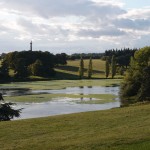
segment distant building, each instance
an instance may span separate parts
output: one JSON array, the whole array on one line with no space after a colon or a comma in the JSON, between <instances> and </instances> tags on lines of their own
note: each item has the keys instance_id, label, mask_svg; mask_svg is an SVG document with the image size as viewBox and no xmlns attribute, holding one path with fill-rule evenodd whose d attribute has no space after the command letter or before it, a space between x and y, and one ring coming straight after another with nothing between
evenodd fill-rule
<instances>
[{"instance_id":1,"label":"distant building","mask_svg":"<svg viewBox=\"0 0 150 150\"><path fill-rule=\"evenodd\" d=\"M30 51L32 51L32 40L30 43Z\"/></svg>"}]
</instances>

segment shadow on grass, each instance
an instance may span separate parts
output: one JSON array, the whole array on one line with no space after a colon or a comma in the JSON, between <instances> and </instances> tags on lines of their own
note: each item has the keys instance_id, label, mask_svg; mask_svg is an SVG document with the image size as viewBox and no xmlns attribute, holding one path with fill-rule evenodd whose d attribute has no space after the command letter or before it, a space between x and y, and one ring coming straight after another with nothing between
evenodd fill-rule
<instances>
[{"instance_id":1,"label":"shadow on grass","mask_svg":"<svg viewBox=\"0 0 150 150\"><path fill-rule=\"evenodd\" d=\"M79 69L79 67L71 66L58 66L54 68L67 71L77 72Z\"/></svg>"},{"instance_id":2,"label":"shadow on grass","mask_svg":"<svg viewBox=\"0 0 150 150\"><path fill-rule=\"evenodd\" d=\"M74 66L70 66L66 65L68 66L58 66L54 68L59 69L65 71L78 72L79 68L79 67ZM104 71L94 70L93 69L93 73L104 73ZM85 67L84 72L87 72L87 68L86 69Z\"/></svg>"},{"instance_id":3,"label":"shadow on grass","mask_svg":"<svg viewBox=\"0 0 150 150\"><path fill-rule=\"evenodd\" d=\"M58 79L70 79L74 80L79 79L79 76L77 75L67 73L63 72L56 71L56 75L55 78Z\"/></svg>"}]
</instances>

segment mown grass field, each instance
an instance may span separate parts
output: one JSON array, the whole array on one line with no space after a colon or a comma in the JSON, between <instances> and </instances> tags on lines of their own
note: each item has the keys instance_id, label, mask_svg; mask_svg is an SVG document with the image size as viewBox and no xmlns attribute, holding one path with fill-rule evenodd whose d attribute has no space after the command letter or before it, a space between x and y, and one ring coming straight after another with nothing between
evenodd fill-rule
<instances>
[{"instance_id":1,"label":"mown grass field","mask_svg":"<svg viewBox=\"0 0 150 150\"><path fill-rule=\"evenodd\" d=\"M79 95L75 94L61 94L57 93L59 94L37 94L31 95L15 96L10 96L4 97L5 100L11 102L30 102L28 103L37 102L35 103L51 101L56 99L60 99L62 100L67 98L71 98L72 99L71 101L76 103L93 104L101 104L111 102L115 102L115 100L113 100L117 97L116 96L112 94L93 94L83 95L77 94ZM82 98L92 99L90 100L82 101L81 98L84 99Z\"/></svg>"},{"instance_id":2,"label":"mown grass field","mask_svg":"<svg viewBox=\"0 0 150 150\"><path fill-rule=\"evenodd\" d=\"M67 79L79 79L78 72L79 68L80 60L69 60L68 62L67 60L67 65L62 65L55 68L55 69L57 73L56 74L56 78ZM92 78L105 78L105 61L104 61L100 59L93 59L92 61L93 69L93 73ZM89 59L85 59L84 62L84 78L87 78L87 72L89 61ZM116 75L116 78L123 78L119 75ZM109 77L111 78L111 73Z\"/></svg>"},{"instance_id":3,"label":"mown grass field","mask_svg":"<svg viewBox=\"0 0 150 150\"><path fill-rule=\"evenodd\" d=\"M150 104L144 104L142 105L132 106L123 108L119 108L103 111L88 112L84 113L65 115L34 119L23 120L6 122L0 122L0 150L48 150L149 150L150 148Z\"/></svg>"},{"instance_id":4,"label":"mown grass field","mask_svg":"<svg viewBox=\"0 0 150 150\"><path fill-rule=\"evenodd\" d=\"M88 80L88 79L86 80L57 80L41 81L25 82L13 82L6 84L0 84L0 89L5 89L7 90L15 88L17 89L22 88L34 90L44 90L49 89L53 90L58 89L62 89L68 87L72 87L89 86L113 86L120 85L120 84L122 80L120 79L98 79L92 80L94 79Z\"/></svg>"},{"instance_id":5,"label":"mown grass field","mask_svg":"<svg viewBox=\"0 0 150 150\"><path fill-rule=\"evenodd\" d=\"M79 79L79 71L78 73L79 68L80 60L68 60L67 63L67 65L61 65L57 66L54 68L56 72L56 74L54 78L52 79ZM93 67L92 78L94 79L105 78L105 61L104 61L100 59L93 59L92 62ZM49 80L49 78L42 77L36 76L32 76L28 77L28 80L32 80L34 81L34 80L38 81L38 80L40 81L45 80ZM89 63L89 59L84 59L84 78L87 79L87 71ZM9 70L9 74L12 78L14 75L14 70L10 69ZM123 77L117 74L116 74L115 78L123 78ZM111 71L109 77L110 79L111 77Z\"/></svg>"}]
</instances>

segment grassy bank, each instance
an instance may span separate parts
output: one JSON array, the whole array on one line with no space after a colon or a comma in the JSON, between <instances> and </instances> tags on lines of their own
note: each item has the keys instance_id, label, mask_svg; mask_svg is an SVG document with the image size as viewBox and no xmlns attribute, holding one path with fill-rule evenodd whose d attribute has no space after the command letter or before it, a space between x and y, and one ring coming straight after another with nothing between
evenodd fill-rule
<instances>
[{"instance_id":1,"label":"grassy bank","mask_svg":"<svg viewBox=\"0 0 150 150\"><path fill-rule=\"evenodd\" d=\"M111 94L93 94L83 95L77 94L79 95L75 94L35 94L33 95L14 96L9 96L5 97L5 100L11 102L44 102L49 101L62 100L68 98L70 98L71 103L72 102L79 103L96 104L101 104L111 102L115 102L115 100L113 100L117 97L116 96ZM85 100L86 99L88 100Z\"/></svg>"},{"instance_id":2,"label":"grassy bank","mask_svg":"<svg viewBox=\"0 0 150 150\"><path fill-rule=\"evenodd\" d=\"M62 89L68 87L74 87L91 86L113 86L120 85L121 79L101 79L99 80L58 80L42 81L26 82L15 82L7 84L0 84L0 89L4 89L7 90L15 88L18 89L18 88L22 88L36 90L49 89L53 90L58 89Z\"/></svg>"},{"instance_id":3,"label":"grassy bank","mask_svg":"<svg viewBox=\"0 0 150 150\"><path fill-rule=\"evenodd\" d=\"M34 150L42 150L40 149L49 150L146 150L150 149L150 110L150 104L143 105L133 106L130 107L113 109L104 111L99 111L83 113L66 115L56 116L51 117L34 119L14 121L8 122L0 122L0 149L3 150Z\"/></svg>"}]
</instances>

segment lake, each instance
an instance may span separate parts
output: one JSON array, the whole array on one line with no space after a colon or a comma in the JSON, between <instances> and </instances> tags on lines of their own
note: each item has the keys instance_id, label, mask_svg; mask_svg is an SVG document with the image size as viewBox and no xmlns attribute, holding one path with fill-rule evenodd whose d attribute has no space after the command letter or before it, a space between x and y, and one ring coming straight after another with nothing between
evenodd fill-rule
<instances>
[{"instance_id":1,"label":"lake","mask_svg":"<svg viewBox=\"0 0 150 150\"><path fill-rule=\"evenodd\" d=\"M120 104L118 96L119 91L119 87L114 87L108 86L110 87L92 86L83 86L79 87L68 87L63 89L55 90L22 90L16 89L18 90L13 90L3 91L4 96L15 96L31 94L47 94L45 93L54 94L66 94L66 97L58 97L53 99L49 101L37 103L36 102L32 103L21 102L17 102L17 105L13 106L16 109L23 108L20 118L14 118L17 119L21 119L34 118L50 116L55 115L67 114L74 113L90 111L103 110L109 109L117 107L120 107ZM85 101L94 100L91 98L69 98L68 99L67 94L78 94L82 95L95 94L112 94L117 96L113 102L101 104L92 104L76 103L80 101Z\"/></svg>"}]
</instances>

